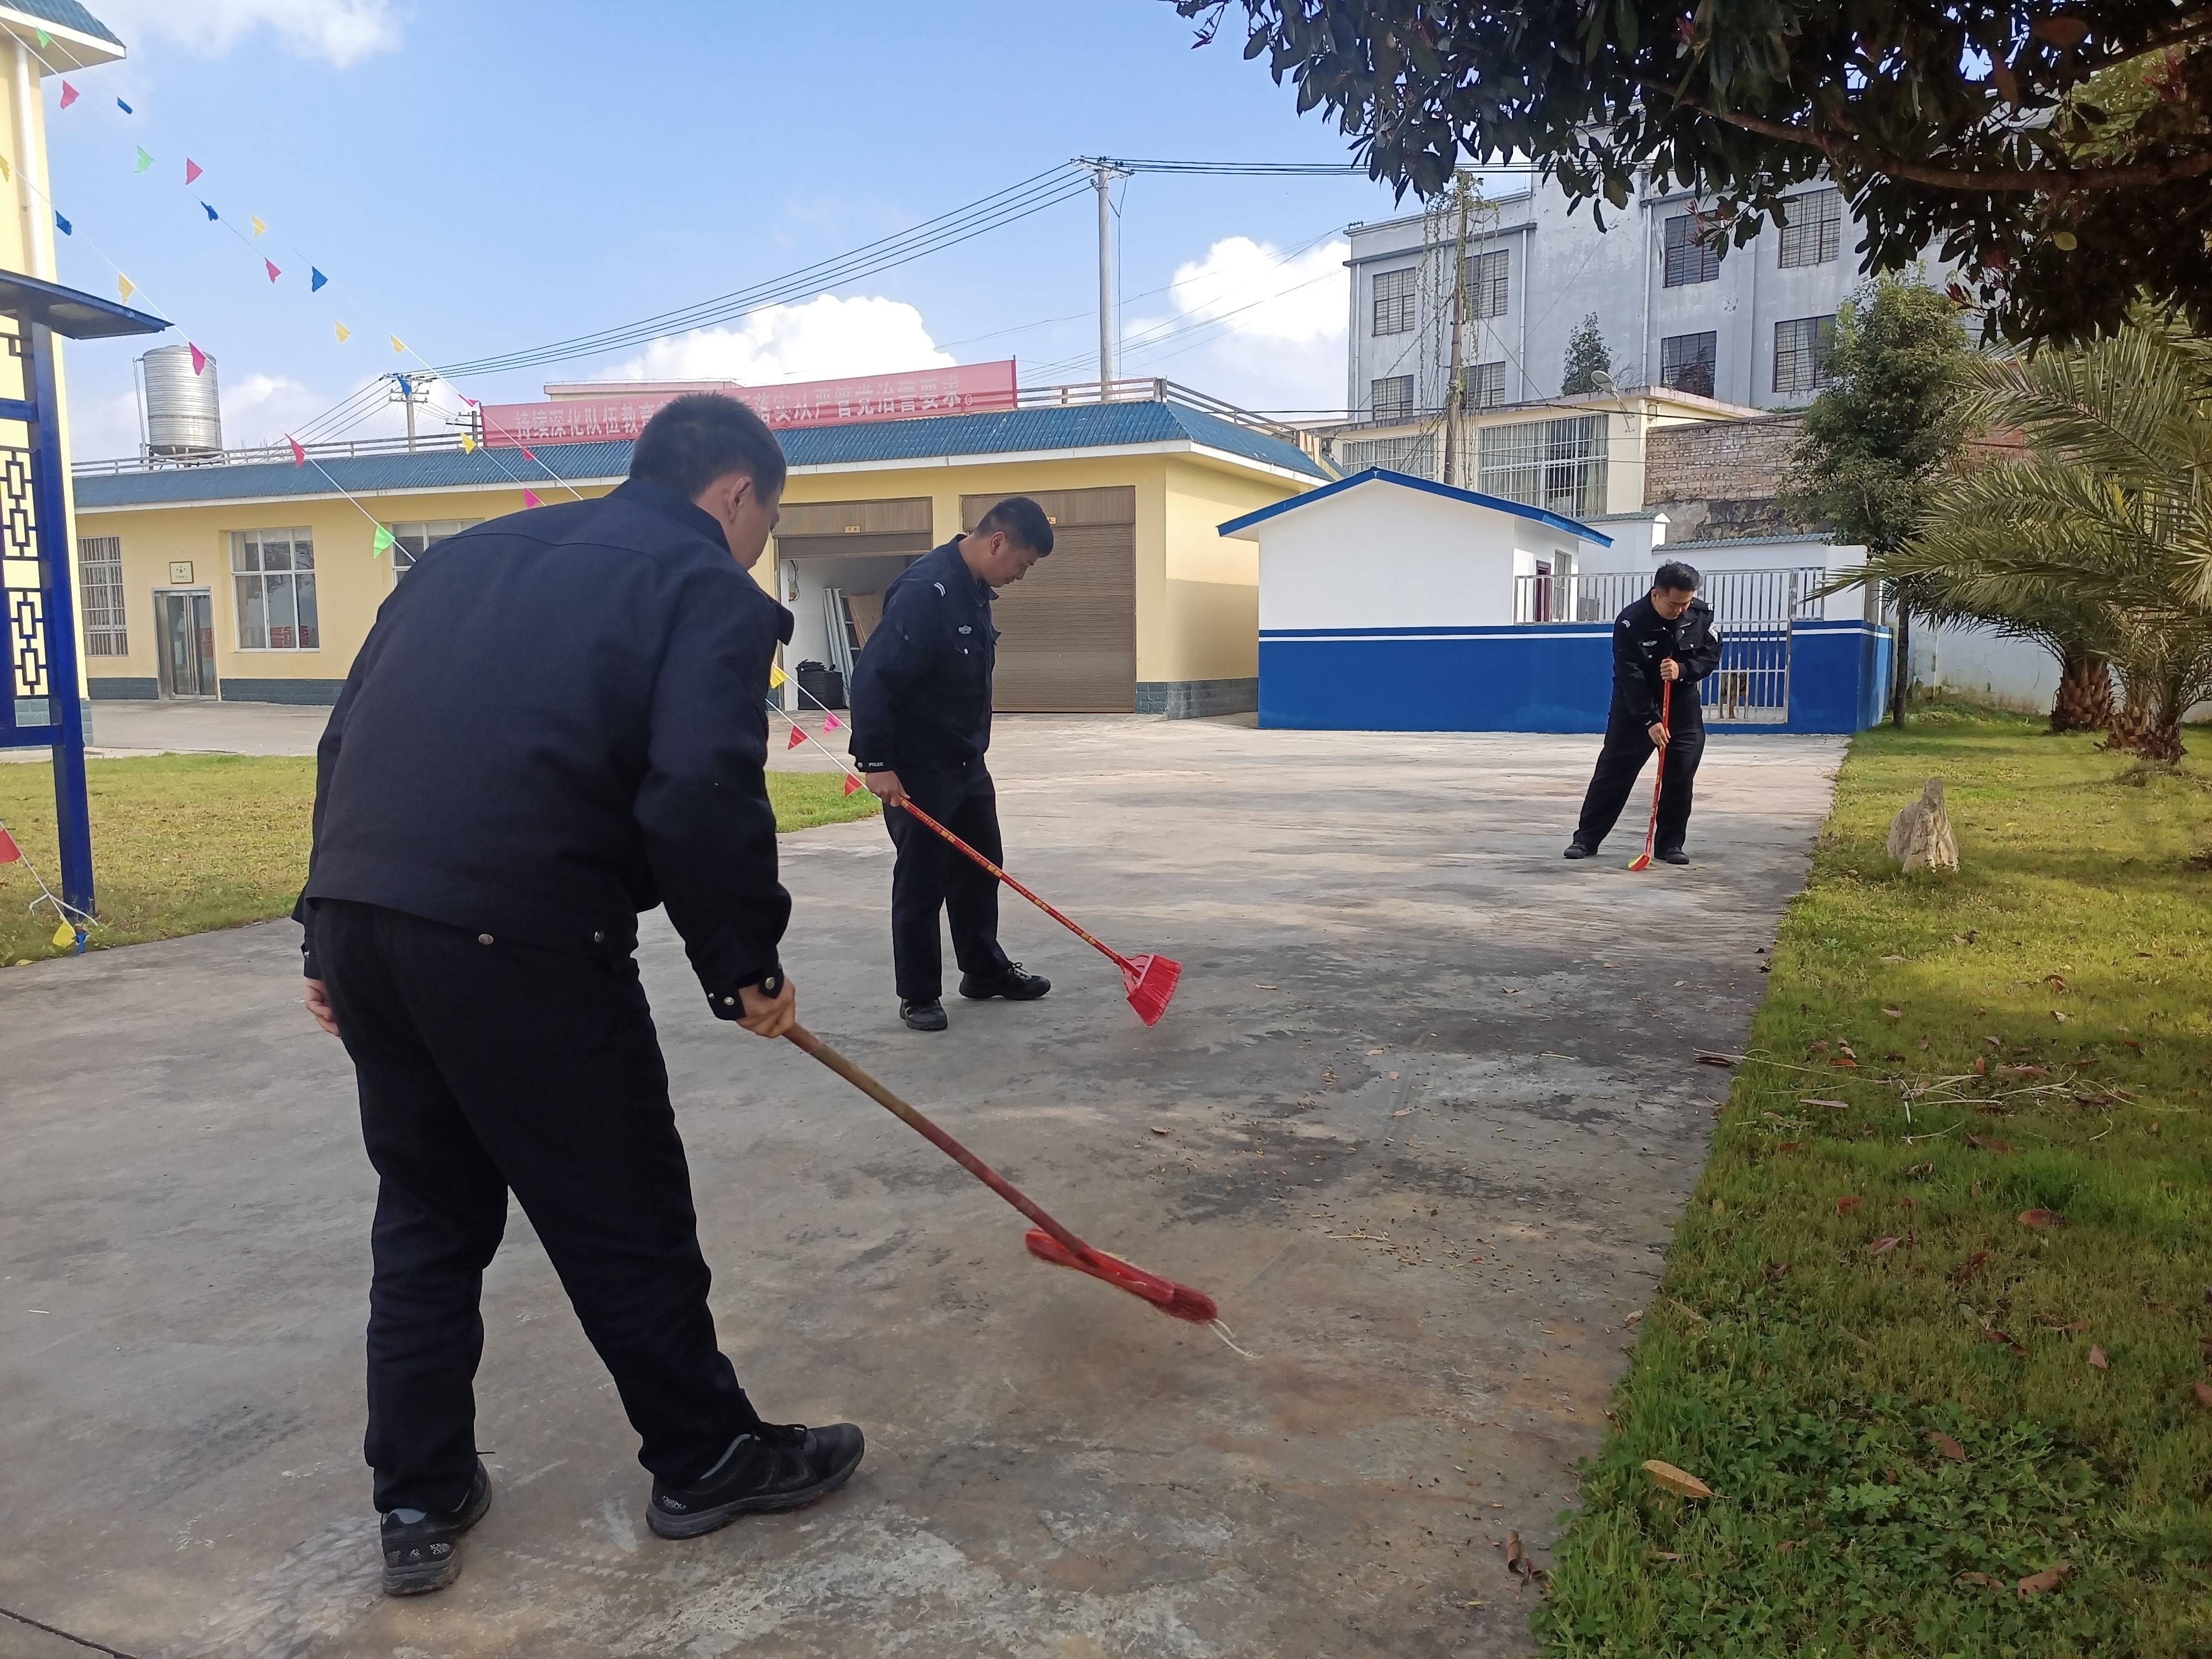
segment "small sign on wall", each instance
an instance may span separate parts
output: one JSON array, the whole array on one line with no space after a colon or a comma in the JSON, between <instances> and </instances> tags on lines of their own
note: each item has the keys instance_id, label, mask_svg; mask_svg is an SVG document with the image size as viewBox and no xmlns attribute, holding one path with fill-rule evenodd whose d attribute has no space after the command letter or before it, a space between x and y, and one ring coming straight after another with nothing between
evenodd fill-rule
<instances>
[{"instance_id":1,"label":"small sign on wall","mask_svg":"<svg viewBox=\"0 0 2212 1659\"><path fill-rule=\"evenodd\" d=\"M168 567L169 581L173 585L189 585L193 581L194 566L191 561L171 561Z\"/></svg>"}]
</instances>

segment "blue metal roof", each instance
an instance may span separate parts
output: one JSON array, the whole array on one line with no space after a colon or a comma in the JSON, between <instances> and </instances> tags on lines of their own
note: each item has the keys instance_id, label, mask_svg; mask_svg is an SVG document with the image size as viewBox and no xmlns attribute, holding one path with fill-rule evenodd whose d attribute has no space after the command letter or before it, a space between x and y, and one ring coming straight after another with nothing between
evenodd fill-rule
<instances>
[{"instance_id":1,"label":"blue metal roof","mask_svg":"<svg viewBox=\"0 0 2212 1659\"><path fill-rule=\"evenodd\" d=\"M75 0L5 0L5 9L123 46L124 43L106 26Z\"/></svg>"},{"instance_id":2,"label":"blue metal roof","mask_svg":"<svg viewBox=\"0 0 2212 1659\"><path fill-rule=\"evenodd\" d=\"M1124 447L1186 441L1319 480L1328 474L1296 446L1182 405L1152 401L1081 404L785 430L779 436L791 467L833 467L865 463ZM605 480L626 477L634 443L628 441L532 446L535 465L511 447L311 459L304 467L284 463L179 468L76 479L74 488L78 510L261 497L275 498L330 494L333 484L349 494L416 493L463 486L544 486L564 480Z\"/></svg>"},{"instance_id":3,"label":"blue metal roof","mask_svg":"<svg viewBox=\"0 0 2212 1659\"><path fill-rule=\"evenodd\" d=\"M1542 509L1498 497L1383 469L1371 468L1219 525L1217 532L1224 536L1235 534L1277 516L1315 504L1324 499L1366 483L1379 482L1416 489L1466 503L1488 507L1605 546L1611 546L1613 538L1583 523Z\"/></svg>"}]
</instances>

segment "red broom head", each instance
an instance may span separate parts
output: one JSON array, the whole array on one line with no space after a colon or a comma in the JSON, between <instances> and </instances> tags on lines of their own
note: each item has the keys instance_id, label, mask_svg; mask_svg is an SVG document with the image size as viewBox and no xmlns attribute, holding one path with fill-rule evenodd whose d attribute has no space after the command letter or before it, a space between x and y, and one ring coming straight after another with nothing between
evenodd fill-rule
<instances>
[{"instance_id":1,"label":"red broom head","mask_svg":"<svg viewBox=\"0 0 2212 1659\"><path fill-rule=\"evenodd\" d=\"M1647 869L1652 861L1652 854L1647 852L1641 854L1627 866L1630 872L1640 872Z\"/></svg>"},{"instance_id":2,"label":"red broom head","mask_svg":"<svg viewBox=\"0 0 2212 1659\"><path fill-rule=\"evenodd\" d=\"M1141 1297L1171 1316L1198 1324L1211 1324L1218 1317L1217 1304L1205 1293L1154 1274L1109 1254L1092 1249L1081 1257L1073 1254L1041 1229L1031 1229L1024 1240L1030 1253L1050 1263L1082 1272Z\"/></svg>"},{"instance_id":3,"label":"red broom head","mask_svg":"<svg viewBox=\"0 0 2212 1659\"><path fill-rule=\"evenodd\" d=\"M1125 986L1130 1004L1146 1026L1155 1025L1164 1014L1179 981L1182 965L1165 957L1148 954L1129 957L1129 967L1124 969Z\"/></svg>"}]
</instances>

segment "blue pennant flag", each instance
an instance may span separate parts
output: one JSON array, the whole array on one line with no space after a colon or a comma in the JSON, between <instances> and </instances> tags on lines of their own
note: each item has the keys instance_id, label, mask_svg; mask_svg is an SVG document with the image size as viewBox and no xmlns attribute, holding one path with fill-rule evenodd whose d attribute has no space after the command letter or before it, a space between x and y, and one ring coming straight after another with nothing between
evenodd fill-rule
<instances>
[{"instance_id":1,"label":"blue pennant flag","mask_svg":"<svg viewBox=\"0 0 2212 1659\"><path fill-rule=\"evenodd\" d=\"M328 278L318 269L311 267L311 292L318 291L327 283Z\"/></svg>"},{"instance_id":2,"label":"blue pennant flag","mask_svg":"<svg viewBox=\"0 0 2212 1659\"><path fill-rule=\"evenodd\" d=\"M406 376L395 374L394 378L404 397L411 398L413 389L411 383Z\"/></svg>"},{"instance_id":3,"label":"blue pennant flag","mask_svg":"<svg viewBox=\"0 0 2212 1659\"><path fill-rule=\"evenodd\" d=\"M118 108L127 114L135 113L131 105L118 97L115 100Z\"/></svg>"},{"instance_id":4,"label":"blue pennant flag","mask_svg":"<svg viewBox=\"0 0 2212 1659\"><path fill-rule=\"evenodd\" d=\"M210 222L217 221L219 217L217 210L203 200L200 204Z\"/></svg>"},{"instance_id":5,"label":"blue pennant flag","mask_svg":"<svg viewBox=\"0 0 2212 1659\"><path fill-rule=\"evenodd\" d=\"M70 221L58 210L54 213L55 226L64 235L73 235L73 228Z\"/></svg>"}]
</instances>

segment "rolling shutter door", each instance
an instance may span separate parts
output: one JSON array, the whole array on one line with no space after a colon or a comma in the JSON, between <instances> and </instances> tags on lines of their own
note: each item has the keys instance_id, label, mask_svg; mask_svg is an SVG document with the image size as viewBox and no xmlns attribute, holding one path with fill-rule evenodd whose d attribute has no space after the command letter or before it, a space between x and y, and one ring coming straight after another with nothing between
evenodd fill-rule
<instances>
[{"instance_id":1,"label":"rolling shutter door","mask_svg":"<svg viewBox=\"0 0 2212 1659\"><path fill-rule=\"evenodd\" d=\"M932 545L932 503L928 497L871 501L794 504L783 507L776 533L778 558L818 555L852 556L927 552Z\"/></svg>"},{"instance_id":2,"label":"rolling shutter door","mask_svg":"<svg viewBox=\"0 0 2212 1659\"><path fill-rule=\"evenodd\" d=\"M1001 591L994 609L999 632L993 706L1003 712L1131 712L1134 707L1134 488L1124 486L1033 494L1054 526L1054 550L1022 580ZM974 495L961 500L963 532L1003 495Z\"/></svg>"}]
</instances>

